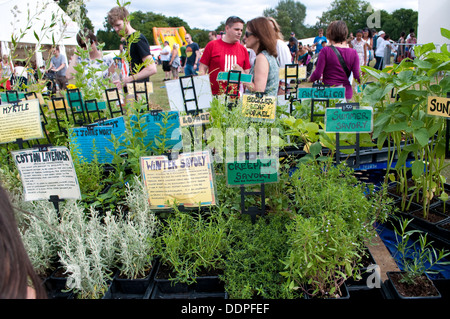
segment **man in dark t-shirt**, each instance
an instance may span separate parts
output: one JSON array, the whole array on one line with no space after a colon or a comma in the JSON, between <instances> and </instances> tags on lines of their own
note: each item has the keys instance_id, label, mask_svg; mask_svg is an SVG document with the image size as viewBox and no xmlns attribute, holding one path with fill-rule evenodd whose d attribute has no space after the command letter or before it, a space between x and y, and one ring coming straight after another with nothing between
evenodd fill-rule
<instances>
[{"instance_id":1,"label":"man in dark t-shirt","mask_svg":"<svg viewBox=\"0 0 450 319\"><path fill-rule=\"evenodd\" d=\"M185 74L186 76L191 75L197 75L198 64L200 57L200 53L199 51L200 49L197 43L193 42L190 34L186 34L185 39L186 40L188 44L186 47L186 53Z\"/></svg>"},{"instance_id":2,"label":"man in dark t-shirt","mask_svg":"<svg viewBox=\"0 0 450 319\"><path fill-rule=\"evenodd\" d=\"M120 80L114 81L117 86L120 83L126 87L126 83L148 81L150 76L157 72L156 64L151 55L149 43L143 34L139 34L139 37L136 37L137 31L131 27L130 22L127 18L129 14L126 8L118 6L111 9L108 13L108 21L119 36L124 37L127 41L131 41L129 53L131 59L130 64L130 70L129 75L123 78L121 83Z\"/></svg>"}]
</instances>

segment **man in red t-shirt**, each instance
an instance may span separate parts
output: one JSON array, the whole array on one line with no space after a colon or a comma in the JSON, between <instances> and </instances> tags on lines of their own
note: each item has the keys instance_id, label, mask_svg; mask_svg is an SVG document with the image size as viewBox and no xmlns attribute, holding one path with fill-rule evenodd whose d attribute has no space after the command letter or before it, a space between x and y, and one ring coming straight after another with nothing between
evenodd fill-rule
<instances>
[{"instance_id":1,"label":"man in red t-shirt","mask_svg":"<svg viewBox=\"0 0 450 319\"><path fill-rule=\"evenodd\" d=\"M227 72L232 69L235 64L241 66L245 73L248 73L251 67L249 60L249 55L247 50L240 42L243 31L244 21L238 17L233 16L228 18L225 25L225 35L220 39L210 41L206 46L200 61L199 74L206 74L209 72L212 94L215 95L224 94L226 90L227 82L223 81L218 82L217 79L219 72Z\"/></svg>"}]
</instances>

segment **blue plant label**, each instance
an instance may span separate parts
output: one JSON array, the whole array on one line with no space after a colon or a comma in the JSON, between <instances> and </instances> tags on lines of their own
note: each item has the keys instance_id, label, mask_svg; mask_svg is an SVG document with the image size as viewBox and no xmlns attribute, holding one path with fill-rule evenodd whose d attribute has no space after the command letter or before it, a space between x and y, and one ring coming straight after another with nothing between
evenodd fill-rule
<instances>
[{"instance_id":1,"label":"blue plant label","mask_svg":"<svg viewBox=\"0 0 450 319\"><path fill-rule=\"evenodd\" d=\"M76 148L78 157L83 161L92 162L96 153L98 163L104 164L111 163L113 159L113 155L108 150L112 151L114 148L111 136L113 133L113 126L91 126L89 127L78 127L69 129L69 144L71 148Z\"/></svg>"},{"instance_id":2,"label":"blue plant label","mask_svg":"<svg viewBox=\"0 0 450 319\"><path fill-rule=\"evenodd\" d=\"M169 111L167 112L160 112L144 114L141 123L141 128L144 132L143 141L149 148L160 148L161 143L165 143L164 148L169 151L172 147L181 142L181 136L179 112L175 111ZM134 133L139 132L139 128L136 127L138 119L136 115L132 115L130 123ZM162 122L167 118L167 123ZM162 131L166 130L165 133Z\"/></svg>"}]
</instances>

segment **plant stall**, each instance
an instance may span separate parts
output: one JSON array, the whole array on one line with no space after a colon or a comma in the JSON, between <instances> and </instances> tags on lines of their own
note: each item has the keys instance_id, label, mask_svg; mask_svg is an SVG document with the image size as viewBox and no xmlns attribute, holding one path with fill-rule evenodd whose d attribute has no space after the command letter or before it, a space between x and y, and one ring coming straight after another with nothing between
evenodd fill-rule
<instances>
[{"instance_id":1,"label":"plant stall","mask_svg":"<svg viewBox=\"0 0 450 319\"><path fill-rule=\"evenodd\" d=\"M433 43L415 47L416 59L406 59L381 71L364 66L365 88L355 95L356 104L333 99L315 101L309 98L290 98L290 104L277 104L268 97L254 96L250 100L229 102L226 97L210 97L206 103L194 94L195 109L188 109L186 97L179 108L159 109L136 94L130 99L118 90L115 101L107 96L115 89L110 78L98 80L81 65L75 69L76 86L59 96L43 96L43 106L39 99L27 98L12 102L2 101L2 108L20 107L31 128L25 135L0 133L0 180L15 208L19 227L26 250L51 299L289 299L304 303L325 299L356 300L363 298L394 299L393 273L383 282L380 256L371 253L374 240L383 245L383 229L397 238L392 255L405 275L400 282L415 283L420 275L433 286L434 280L427 275L448 264L450 248L448 198L449 187L442 173L446 163L449 138L446 115L433 113L432 99L445 99L450 89L450 54L444 45L438 53ZM345 115L367 112L370 131L333 131L329 110ZM90 117L87 101L99 101L106 95L106 106L94 109L98 117ZM6 110L0 123L14 133L17 123ZM449 276L438 283L444 289L433 297L448 299ZM184 90L184 79L195 87L194 77L183 77L169 84ZM393 226L399 217L404 218L399 226ZM449 30L441 31L449 39ZM435 213L443 219L431 219ZM89 54L80 48L79 54Z\"/></svg>"}]
</instances>

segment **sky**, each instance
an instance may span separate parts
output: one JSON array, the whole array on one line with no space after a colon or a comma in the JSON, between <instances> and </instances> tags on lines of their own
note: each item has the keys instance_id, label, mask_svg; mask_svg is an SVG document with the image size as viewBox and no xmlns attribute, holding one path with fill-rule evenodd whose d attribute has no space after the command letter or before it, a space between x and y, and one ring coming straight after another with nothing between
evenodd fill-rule
<instances>
[{"instance_id":1,"label":"sky","mask_svg":"<svg viewBox=\"0 0 450 319\"><path fill-rule=\"evenodd\" d=\"M230 16L236 15L247 21L262 15L263 11L268 8L275 8L280 0L197 0L193 1L179 0L152 1L146 0L129 0L131 3L128 9L131 12L136 11L160 13L168 17L176 16L186 21L191 28L196 28L208 30L214 30L224 21ZM103 24L108 11L113 7L117 5L115 0L88 0L84 2L88 11L87 15L91 20L96 31L103 28ZM330 7L332 0L301 0L300 2L306 6L306 12L305 25L314 25L317 21L317 17L322 15L322 11L327 11ZM419 0L404 0L400 1L388 0L366 0L372 5L373 10L384 10L390 13L400 8L411 9L418 11L418 4Z\"/></svg>"}]
</instances>

